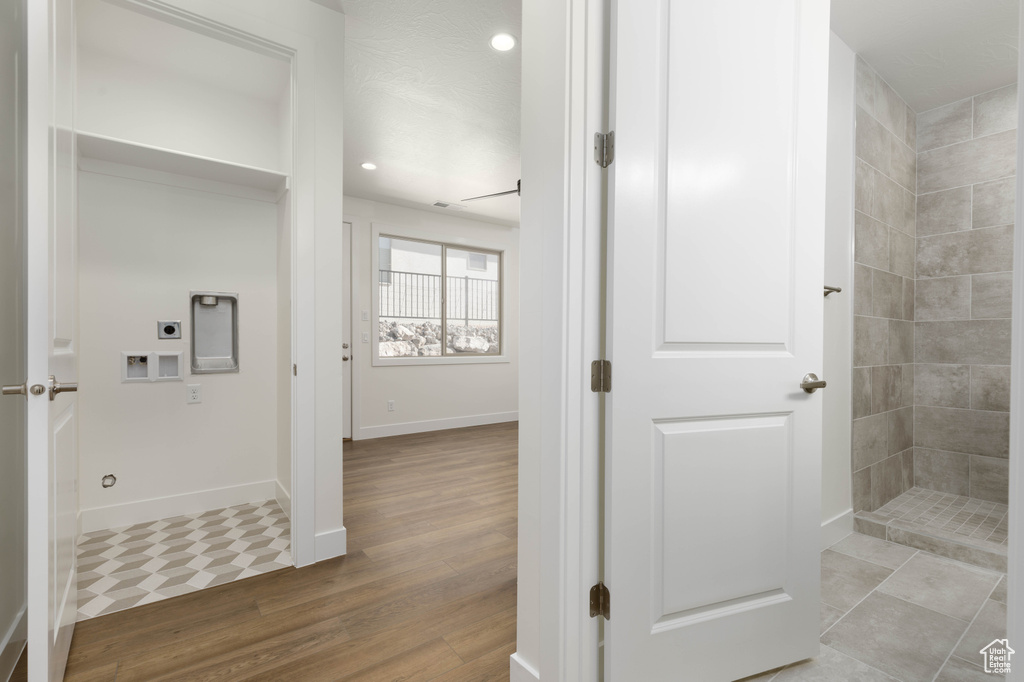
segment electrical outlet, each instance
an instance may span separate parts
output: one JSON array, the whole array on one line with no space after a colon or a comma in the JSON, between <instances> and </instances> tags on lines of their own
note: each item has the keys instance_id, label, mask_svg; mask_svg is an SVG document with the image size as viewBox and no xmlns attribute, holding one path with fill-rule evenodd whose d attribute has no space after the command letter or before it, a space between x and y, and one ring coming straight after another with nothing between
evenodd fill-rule
<instances>
[{"instance_id":1,"label":"electrical outlet","mask_svg":"<svg viewBox=\"0 0 1024 682\"><path fill-rule=\"evenodd\" d=\"M201 385L195 384L187 385L186 403L190 404L201 403L202 399Z\"/></svg>"},{"instance_id":2,"label":"electrical outlet","mask_svg":"<svg viewBox=\"0 0 1024 682\"><path fill-rule=\"evenodd\" d=\"M369 333L367 332L363 332L361 337L362 343L369 343L370 341Z\"/></svg>"},{"instance_id":3,"label":"electrical outlet","mask_svg":"<svg viewBox=\"0 0 1024 682\"><path fill-rule=\"evenodd\" d=\"M395 401L393 400L388 400L387 402L387 406L388 412L394 412L395 410Z\"/></svg>"}]
</instances>

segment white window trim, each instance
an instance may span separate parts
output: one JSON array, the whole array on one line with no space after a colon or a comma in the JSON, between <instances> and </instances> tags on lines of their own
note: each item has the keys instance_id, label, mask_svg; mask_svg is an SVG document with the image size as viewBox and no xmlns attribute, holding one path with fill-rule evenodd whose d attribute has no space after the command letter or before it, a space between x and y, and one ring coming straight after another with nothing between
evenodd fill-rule
<instances>
[{"instance_id":1,"label":"white window trim","mask_svg":"<svg viewBox=\"0 0 1024 682\"><path fill-rule=\"evenodd\" d=\"M467 240L436 237L424 232L408 230L397 226L373 222L371 226L371 333L372 349L371 366L490 364L503 364L512 361L506 354L507 344L507 325L505 316L510 304L505 268L507 245L475 240L471 243ZM379 274L379 240L381 235L401 239L442 244L462 249L478 249L498 253L501 261L500 272L501 306L499 329L499 342L501 354L493 356L488 355L381 358L379 354L379 288L377 281Z\"/></svg>"}]
</instances>

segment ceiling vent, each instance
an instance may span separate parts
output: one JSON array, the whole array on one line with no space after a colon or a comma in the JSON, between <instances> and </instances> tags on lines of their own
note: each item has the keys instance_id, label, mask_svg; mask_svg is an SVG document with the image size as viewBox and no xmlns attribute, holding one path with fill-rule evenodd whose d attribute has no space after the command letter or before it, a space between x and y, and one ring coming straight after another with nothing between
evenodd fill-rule
<instances>
[{"instance_id":1,"label":"ceiling vent","mask_svg":"<svg viewBox=\"0 0 1024 682\"><path fill-rule=\"evenodd\" d=\"M457 204L441 201L440 200L433 203L433 206L436 207L454 211L462 211L465 207Z\"/></svg>"}]
</instances>

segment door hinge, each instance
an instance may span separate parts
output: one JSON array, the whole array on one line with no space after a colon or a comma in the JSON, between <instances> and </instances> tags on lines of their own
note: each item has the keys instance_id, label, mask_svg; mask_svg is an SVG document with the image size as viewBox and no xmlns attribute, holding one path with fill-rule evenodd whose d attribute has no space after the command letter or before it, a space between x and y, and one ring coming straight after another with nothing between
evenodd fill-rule
<instances>
[{"instance_id":1,"label":"door hinge","mask_svg":"<svg viewBox=\"0 0 1024 682\"><path fill-rule=\"evenodd\" d=\"M297 364L293 364L293 376L297 376Z\"/></svg>"},{"instance_id":2,"label":"door hinge","mask_svg":"<svg viewBox=\"0 0 1024 682\"><path fill-rule=\"evenodd\" d=\"M599 582L590 589L590 617L603 616L606 620L610 618L610 593L608 587L601 582Z\"/></svg>"},{"instance_id":3,"label":"door hinge","mask_svg":"<svg viewBox=\"0 0 1024 682\"><path fill-rule=\"evenodd\" d=\"M595 392L609 393L611 389L611 362L606 360L597 360L592 362L591 375L591 390Z\"/></svg>"},{"instance_id":4,"label":"door hinge","mask_svg":"<svg viewBox=\"0 0 1024 682\"><path fill-rule=\"evenodd\" d=\"M595 160L602 168L606 168L614 161L615 139L615 134L613 130L606 134L602 133L595 133L594 142L594 152Z\"/></svg>"}]
</instances>

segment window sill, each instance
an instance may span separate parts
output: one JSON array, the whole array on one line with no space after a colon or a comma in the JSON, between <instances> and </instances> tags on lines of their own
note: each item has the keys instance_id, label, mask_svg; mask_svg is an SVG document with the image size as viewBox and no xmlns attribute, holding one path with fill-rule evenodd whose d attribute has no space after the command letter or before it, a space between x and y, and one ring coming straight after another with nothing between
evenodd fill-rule
<instances>
[{"instance_id":1,"label":"window sill","mask_svg":"<svg viewBox=\"0 0 1024 682\"><path fill-rule=\"evenodd\" d=\"M478 364L506 364L510 362L510 358L504 355L490 356L479 355L477 356L440 356L418 357L402 357L386 358L374 357L372 361L372 366L445 365Z\"/></svg>"}]
</instances>

